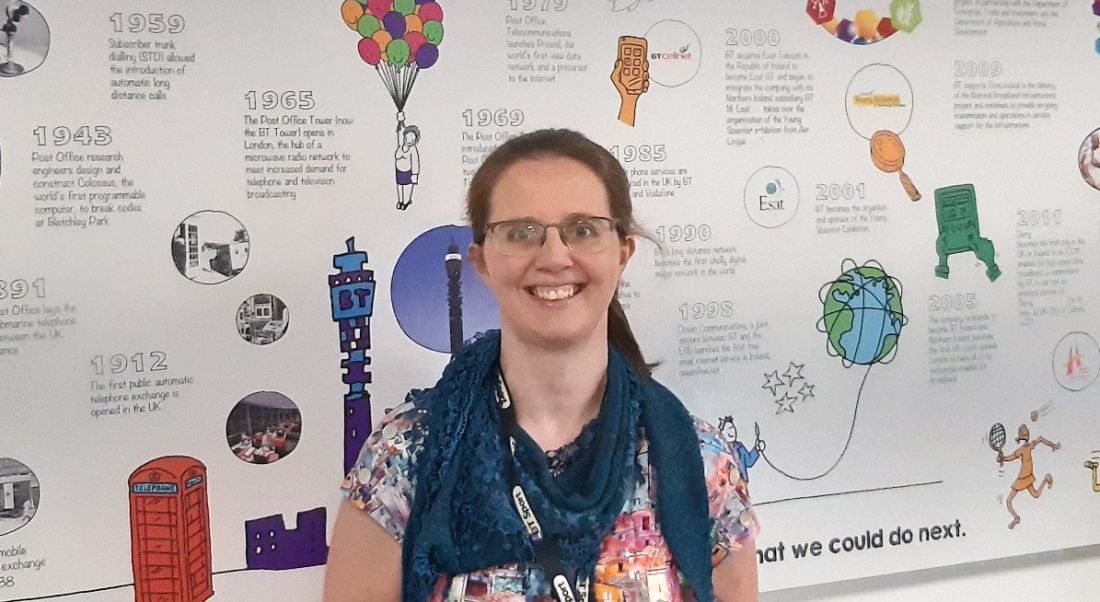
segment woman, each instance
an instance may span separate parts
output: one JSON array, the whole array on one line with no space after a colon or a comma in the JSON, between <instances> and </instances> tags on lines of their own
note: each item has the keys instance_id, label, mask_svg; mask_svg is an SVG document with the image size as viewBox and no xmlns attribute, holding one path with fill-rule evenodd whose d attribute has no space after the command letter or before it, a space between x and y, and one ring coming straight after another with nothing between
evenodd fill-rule
<instances>
[{"instance_id":1,"label":"woman","mask_svg":"<svg viewBox=\"0 0 1100 602\"><path fill-rule=\"evenodd\" d=\"M476 339L453 359L435 388L411 393L406 404L395 409L372 435L343 487L348 499L340 510L330 549L325 587L325 600L457 600L756 600L755 518L731 448L716 429L692 418L672 394L653 380L614 293L641 230L633 220L627 176L611 154L582 135L568 130L540 130L509 140L488 157L471 182L466 208L475 236L468 257L498 300L501 329Z\"/></svg>"}]
</instances>

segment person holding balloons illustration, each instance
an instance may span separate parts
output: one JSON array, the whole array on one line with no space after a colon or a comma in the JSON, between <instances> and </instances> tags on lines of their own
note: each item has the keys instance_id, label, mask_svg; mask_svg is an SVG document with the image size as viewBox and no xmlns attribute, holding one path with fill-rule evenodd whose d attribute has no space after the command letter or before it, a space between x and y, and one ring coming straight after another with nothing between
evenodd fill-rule
<instances>
[{"instance_id":1,"label":"person holding balloons illustration","mask_svg":"<svg viewBox=\"0 0 1100 602\"><path fill-rule=\"evenodd\" d=\"M413 125L405 125L405 106L420 71L434 66L439 58L438 47L443 38L443 11L438 3L430 0L345 0L341 6L341 16L345 24L360 35L358 52L361 59L376 70L397 109L397 148L394 155L398 199L396 208L403 211L411 204L413 190L418 182L420 168L417 144L421 138L420 129Z\"/></svg>"},{"instance_id":2,"label":"person holding balloons illustration","mask_svg":"<svg viewBox=\"0 0 1100 602\"><path fill-rule=\"evenodd\" d=\"M406 125L404 111L399 111L397 116L398 120L397 129L397 147L395 151L395 174L398 193L397 209L405 211L412 202L413 190L417 183L420 170L420 160L417 145L420 139L419 128L414 125Z\"/></svg>"}]
</instances>

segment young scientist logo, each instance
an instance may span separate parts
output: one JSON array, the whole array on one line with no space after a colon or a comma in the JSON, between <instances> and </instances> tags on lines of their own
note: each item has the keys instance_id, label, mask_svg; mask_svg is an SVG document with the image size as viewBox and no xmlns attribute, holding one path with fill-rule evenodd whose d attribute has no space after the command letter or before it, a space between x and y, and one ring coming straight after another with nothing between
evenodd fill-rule
<instances>
[{"instance_id":1,"label":"young scientist logo","mask_svg":"<svg viewBox=\"0 0 1100 602\"><path fill-rule=\"evenodd\" d=\"M864 138L870 140L876 131L885 130L900 135L907 127L911 119L913 108L913 94L912 87L905 75L891 65L880 63L874 63L865 66L855 73L849 83L845 97L846 114L852 129Z\"/></svg>"}]
</instances>

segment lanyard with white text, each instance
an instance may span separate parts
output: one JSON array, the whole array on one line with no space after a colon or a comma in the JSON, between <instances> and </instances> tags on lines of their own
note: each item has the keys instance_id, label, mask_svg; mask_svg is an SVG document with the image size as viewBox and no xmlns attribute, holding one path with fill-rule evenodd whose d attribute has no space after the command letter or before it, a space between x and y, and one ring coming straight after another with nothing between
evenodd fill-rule
<instances>
[{"instance_id":1,"label":"lanyard with white text","mask_svg":"<svg viewBox=\"0 0 1100 602\"><path fill-rule=\"evenodd\" d=\"M513 503L530 537L537 561L551 580L551 585L555 596L559 602L588 602L590 579L577 580L575 589L570 583L556 547L543 536L543 532L518 478L515 469L515 439L518 428L518 424L508 390L502 373L500 373L497 400L500 412L504 440L512 455L510 461L506 462Z\"/></svg>"}]
</instances>

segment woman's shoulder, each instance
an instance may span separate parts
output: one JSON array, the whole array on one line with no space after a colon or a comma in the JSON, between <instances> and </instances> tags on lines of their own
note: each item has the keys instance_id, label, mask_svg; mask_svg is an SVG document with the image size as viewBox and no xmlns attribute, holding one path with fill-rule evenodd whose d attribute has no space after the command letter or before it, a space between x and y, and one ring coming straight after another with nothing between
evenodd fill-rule
<instances>
[{"instance_id":1,"label":"woman's shoulder","mask_svg":"<svg viewBox=\"0 0 1100 602\"><path fill-rule=\"evenodd\" d=\"M426 431L427 407L419 403L414 395L419 392L413 391L404 402L388 411L369 436L365 447L379 446L398 449L408 449L412 444L421 444Z\"/></svg>"},{"instance_id":2,"label":"woman's shoulder","mask_svg":"<svg viewBox=\"0 0 1100 602\"><path fill-rule=\"evenodd\" d=\"M692 416L698 438L701 446L710 447L720 452L723 448L726 452L732 450L732 445L724 434L716 427L707 421L693 414Z\"/></svg>"},{"instance_id":3,"label":"woman's shoulder","mask_svg":"<svg viewBox=\"0 0 1100 602\"><path fill-rule=\"evenodd\" d=\"M405 402L389 411L368 437L357 459L341 485L342 493L357 507L366 511L398 541L402 538L406 527L416 486L416 459L423 449L427 431L425 421L428 412L410 397Z\"/></svg>"},{"instance_id":4,"label":"woman's shoulder","mask_svg":"<svg viewBox=\"0 0 1100 602\"><path fill-rule=\"evenodd\" d=\"M360 485L379 482L379 475L387 475L389 481L413 481L416 457L423 448L427 429L426 422L427 410L415 401L411 395L405 402L389 410L380 422L375 426L363 445L345 484L345 490L349 481L357 481Z\"/></svg>"},{"instance_id":5,"label":"woman's shoulder","mask_svg":"<svg viewBox=\"0 0 1100 602\"><path fill-rule=\"evenodd\" d=\"M738 456L732 443L717 427L702 419L693 415L698 441L709 488L713 488L718 483L726 482L736 484L740 472Z\"/></svg>"}]
</instances>

